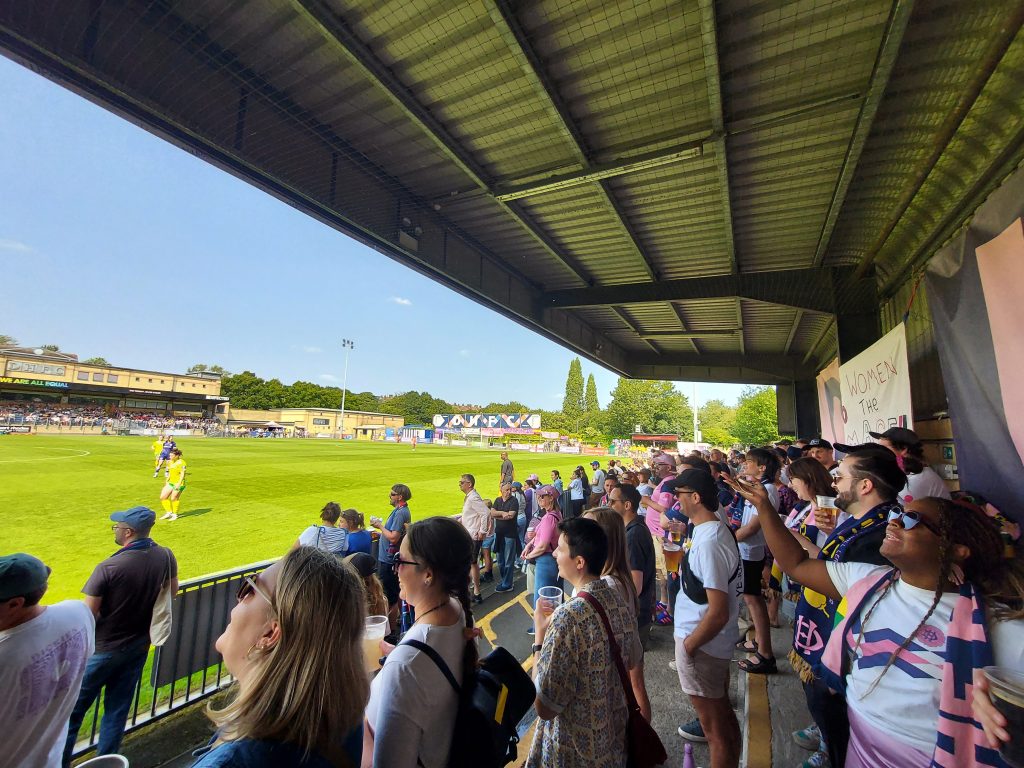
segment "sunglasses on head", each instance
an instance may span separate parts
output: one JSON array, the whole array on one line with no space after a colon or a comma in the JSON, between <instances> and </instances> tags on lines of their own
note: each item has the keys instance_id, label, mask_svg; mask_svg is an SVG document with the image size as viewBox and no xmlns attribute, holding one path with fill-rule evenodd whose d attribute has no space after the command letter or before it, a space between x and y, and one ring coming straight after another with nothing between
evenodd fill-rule
<instances>
[{"instance_id":1,"label":"sunglasses on head","mask_svg":"<svg viewBox=\"0 0 1024 768\"><path fill-rule=\"evenodd\" d=\"M237 601L240 603L252 594L257 594L265 600L268 604L273 605L271 598L260 588L252 577L248 576L243 576L236 595Z\"/></svg>"},{"instance_id":2,"label":"sunglasses on head","mask_svg":"<svg viewBox=\"0 0 1024 768\"><path fill-rule=\"evenodd\" d=\"M937 527L935 526L917 512L906 510L890 510L888 517L890 523L895 522L905 530L910 530L917 526L919 523L937 536L942 536Z\"/></svg>"}]
</instances>

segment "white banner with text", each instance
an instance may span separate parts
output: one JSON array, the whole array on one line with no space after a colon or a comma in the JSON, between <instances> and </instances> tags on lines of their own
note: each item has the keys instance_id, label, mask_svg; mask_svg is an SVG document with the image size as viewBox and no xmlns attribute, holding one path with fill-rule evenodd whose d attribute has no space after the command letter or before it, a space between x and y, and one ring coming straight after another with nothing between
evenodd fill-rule
<instances>
[{"instance_id":1,"label":"white banner with text","mask_svg":"<svg viewBox=\"0 0 1024 768\"><path fill-rule=\"evenodd\" d=\"M845 443L852 445L873 441L868 432L883 432L891 427L913 428L910 379L908 364L905 325L901 323L868 349L840 366L839 375L842 394L842 408Z\"/></svg>"}]
</instances>

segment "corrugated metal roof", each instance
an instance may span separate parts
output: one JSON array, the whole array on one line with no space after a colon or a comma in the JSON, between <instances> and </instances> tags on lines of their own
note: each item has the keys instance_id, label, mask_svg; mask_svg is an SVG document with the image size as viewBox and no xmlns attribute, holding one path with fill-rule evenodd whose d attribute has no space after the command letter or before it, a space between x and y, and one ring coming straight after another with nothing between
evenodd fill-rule
<instances>
[{"instance_id":1,"label":"corrugated metal roof","mask_svg":"<svg viewBox=\"0 0 1024 768\"><path fill-rule=\"evenodd\" d=\"M0 50L438 280L626 375L773 381L808 375L837 345L835 315L874 301L869 280L890 295L1023 157L1024 0L696 0L480 0L234 0L37 0L31 3L0 2Z\"/></svg>"}]
</instances>

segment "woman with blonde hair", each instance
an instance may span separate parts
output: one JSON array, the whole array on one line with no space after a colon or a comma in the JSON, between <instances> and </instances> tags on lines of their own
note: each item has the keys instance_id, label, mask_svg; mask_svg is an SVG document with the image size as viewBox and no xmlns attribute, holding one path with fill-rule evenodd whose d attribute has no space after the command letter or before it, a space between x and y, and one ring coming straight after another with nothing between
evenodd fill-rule
<instances>
[{"instance_id":1,"label":"woman with blonde hair","mask_svg":"<svg viewBox=\"0 0 1024 768\"><path fill-rule=\"evenodd\" d=\"M369 689L360 643L363 628L365 596L362 582L355 570L334 556L313 547L299 547L260 573L244 576L227 627L215 643L229 672L237 679L235 699L219 710L207 709L218 730L206 752L193 764L193 768L239 765L255 768L289 765L304 768L350 768L361 764L362 732L360 727Z\"/></svg>"}]
</instances>

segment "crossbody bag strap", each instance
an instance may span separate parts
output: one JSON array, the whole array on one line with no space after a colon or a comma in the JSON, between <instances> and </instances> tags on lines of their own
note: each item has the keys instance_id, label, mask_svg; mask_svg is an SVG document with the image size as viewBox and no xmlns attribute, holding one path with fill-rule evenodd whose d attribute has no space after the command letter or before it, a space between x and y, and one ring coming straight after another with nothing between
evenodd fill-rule
<instances>
[{"instance_id":1,"label":"crossbody bag strap","mask_svg":"<svg viewBox=\"0 0 1024 768\"><path fill-rule=\"evenodd\" d=\"M598 614L604 626L612 653L620 678L625 695L628 709L631 711L639 708L624 664L619 646L612 632L608 618L601 604L589 592L581 591L577 595L588 602Z\"/></svg>"},{"instance_id":2,"label":"crossbody bag strap","mask_svg":"<svg viewBox=\"0 0 1024 768\"><path fill-rule=\"evenodd\" d=\"M450 669L438 652L430 646L418 640L412 639L406 639L399 645L405 645L413 647L427 655L441 671L452 687L458 696L461 692L460 687Z\"/></svg>"}]
</instances>

